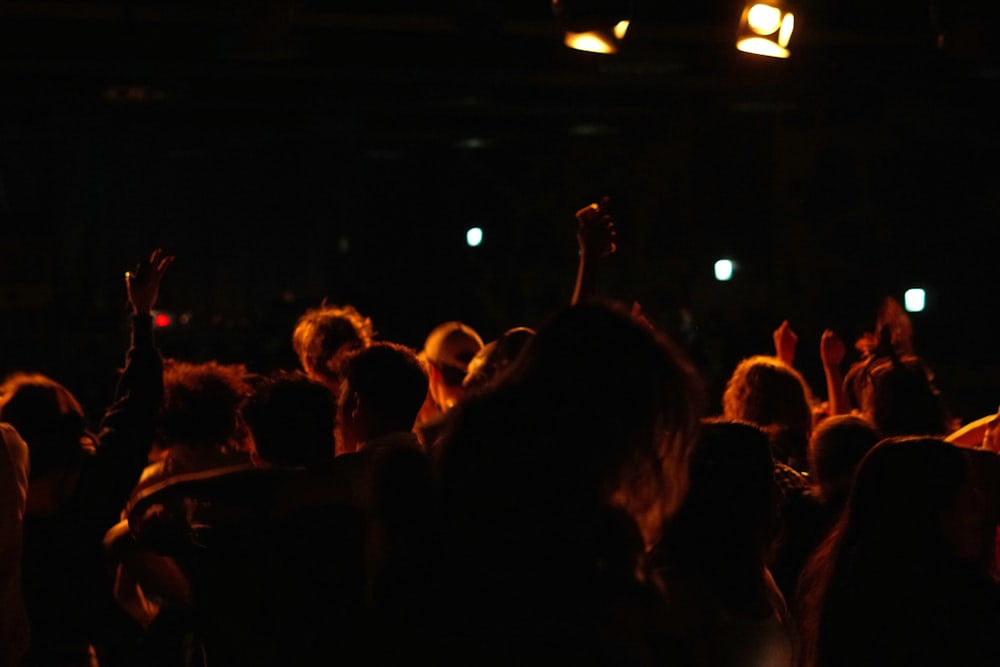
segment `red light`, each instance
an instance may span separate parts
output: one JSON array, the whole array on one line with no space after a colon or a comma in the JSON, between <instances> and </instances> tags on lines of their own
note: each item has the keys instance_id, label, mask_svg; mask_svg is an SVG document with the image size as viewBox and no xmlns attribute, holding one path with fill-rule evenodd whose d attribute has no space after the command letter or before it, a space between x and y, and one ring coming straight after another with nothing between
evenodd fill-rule
<instances>
[{"instance_id":1,"label":"red light","mask_svg":"<svg viewBox=\"0 0 1000 667\"><path fill-rule=\"evenodd\" d=\"M165 328L170 327L173 323L172 317L168 314L162 312L155 314L153 321L154 327L159 328Z\"/></svg>"}]
</instances>

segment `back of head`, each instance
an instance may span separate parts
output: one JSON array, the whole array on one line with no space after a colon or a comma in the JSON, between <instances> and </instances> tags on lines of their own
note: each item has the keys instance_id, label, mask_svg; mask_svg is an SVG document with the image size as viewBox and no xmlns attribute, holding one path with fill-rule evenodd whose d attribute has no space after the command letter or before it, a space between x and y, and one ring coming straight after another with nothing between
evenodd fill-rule
<instances>
[{"instance_id":1,"label":"back of head","mask_svg":"<svg viewBox=\"0 0 1000 667\"><path fill-rule=\"evenodd\" d=\"M599 600L594 582L635 576L644 548L654 542L665 518L675 509L687 481L686 456L704 404L702 380L684 354L663 334L640 324L622 304L587 302L560 309L542 322L514 363L493 385L470 395L454 409L453 418L435 450L434 460L445 525L447 578L456 578L461 604L482 604L484 600L468 598L466 573L469 567L497 569L483 584L497 600L535 600L516 615L497 622L533 625L555 605L565 615L584 614Z\"/></svg>"},{"instance_id":2,"label":"back of head","mask_svg":"<svg viewBox=\"0 0 1000 667\"><path fill-rule=\"evenodd\" d=\"M87 447L94 444L86 429L86 420L83 409L76 398L66 387L49 377L39 373L16 372L8 376L0 387L0 421L11 423L29 447L32 477L56 469L71 469L77 466Z\"/></svg>"},{"instance_id":3,"label":"back of head","mask_svg":"<svg viewBox=\"0 0 1000 667\"><path fill-rule=\"evenodd\" d=\"M243 364L224 364L216 361L188 362L169 359L164 362L164 399L159 418L161 445L165 447L177 442L195 445L239 447L240 433L238 416L241 403L249 392L248 371Z\"/></svg>"},{"instance_id":4,"label":"back of head","mask_svg":"<svg viewBox=\"0 0 1000 667\"><path fill-rule=\"evenodd\" d=\"M853 542L857 553L865 552L882 562L894 562L898 566L935 558L945 546L938 514L950 506L956 494L967 478L967 462L960 449L940 438L910 436L887 438L881 441L865 455L858 467L843 519L845 538Z\"/></svg>"},{"instance_id":5,"label":"back of head","mask_svg":"<svg viewBox=\"0 0 1000 667\"><path fill-rule=\"evenodd\" d=\"M832 415L819 422L812 433L809 454L811 476L814 483L818 485L824 498L828 501L839 504L844 501L859 462L879 440L878 432L868 420L856 415Z\"/></svg>"},{"instance_id":6,"label":"back of head","mask_svg":"<svg viewBox=\"0 0 1000 667\"><path fill-rule=\"evenodd\" d=\"M365 349L356 351L345 360L344 371L345 390L357 395L367 414L385 428L401 431L410 431L427 396L428 384L427 375L415 351L403 345L386 341L373 343Z\"/></svg>"},{"instance_id":7,"label":"back of head","mask_svg":"<svg viewBox=\"0 0 1000 667\"><path fill-rule=\"evenodd\" d=\"M335 447L334 432L336 420L334 395L326 385L300 372L282 371L274 372L253 382L253 391L242 406L242 414L253 439L254 449L261 459L270 464L312 466L320 464L333 459Z\"/></svg>"},{"instance_id":8,"label":"back of head","mask_svg":"<svg viewBox=\"0 0 1000 667\"><path fill-rule=\"evenodd\" d=\"M835 527L812 556L800 580L800 617L805 665L834 665L937 664L954 660L958 664L994 664L990 662L966 662L952 651L969 649L961 643L953 644L951 632L982 611L967 604L956 584L968 580L947 535L942 517L948 512L968 476L967 465L961 449L935 437L895 437L882 440L863 457L856 473L848 502ZM977 580L975 586L982 587L984 580ZM944 650L948 655L932 652Z\"/></svg>"},{"instance_id":9,"label":"back of head","mask_svg":"<svg viewBox=\"0 0 1000 667\"><path fill-rule=\"evenodd\" d=\"M725 563L725 567L733 567L740 558L740 564L759 571L769 554L769 548L776 531L779 492L775 478L775 468L768 435L753 423L721 418L704 419L701 430L692 451L688 491L677 514L666 526L666 558L685 558L689 564L712 567Z\"/></svg>"},{"instance_id":10,"label":"back of head","mask_svg":"<svg viewBox=\"0 0 1000 667\"><path fill-rule=\"evenodd\" d=\"M332 389L336 389L340 381L343 358L352 351L366 347L371 343L375 333L370 319L361 315L353 305L324 304L308 310L300 316L294 328L292 336L293 347L303 369L307 374L326 383Z\"/></svg>"},{"instance_id":11,"label":"back of head","mask_svg":"<svg viewBox=\"0 0 1000 667\"><path fill-rule=\"evenodd\" d=\"M874 357L864 365L855 382L860 411L872 421L883 437L906 435L945 435L950 431L951 425L948 411L934 383L932 374L920 358L913 356L900 356L890 354L883 357Z\"/></svg>"},{"instance_id":12,"label":"back of head","mask_svg":"<svg viewBox=\"0 0 1000 667\"><path fill-rule=\"evenodd\" d=\"M496 389L515 393L517 414L497 415L508 427L517 429L513 439L528 438L532 444L531 464L540 479L549 481L553 495L565 497L559 502L576 503L583 509L596 501L624 506L635 516L650 519L658 512L670 513L683 492L688 446L702 413L704 397L700 376L683 352L666 335L637 321L622 304L595 302L577 304L556 312L541 325Z\"/></svg>"},{"instance_id":13,"label":"back of head","mask_svg":"<svg viewBox=\"0 0 1000 667\"><path fill-rule=\"evenodd\" d=\"M735 368L728 381L723 394L723 416L729 419L749 421L767 430L774 430L781 442L794 443L794 447L802 448L802 452L774 451L775 456L784 461L804 455L813 422L813 398L811 390L799 371L774 356L756 355L742 360Z\"/></svg>"}]
</instances>

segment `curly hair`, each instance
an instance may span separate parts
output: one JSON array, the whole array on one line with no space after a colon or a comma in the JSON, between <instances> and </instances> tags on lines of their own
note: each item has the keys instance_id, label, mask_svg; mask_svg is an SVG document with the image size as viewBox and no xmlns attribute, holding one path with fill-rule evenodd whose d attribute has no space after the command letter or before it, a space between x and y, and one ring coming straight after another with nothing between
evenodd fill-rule
<instances>
[{"instance_id":1,"label":"curly hair","mask_svg":"<svg viewBox=\"0 0 1000 667\"><path fill-rule=\"evenodd\" d=\"M247 379L249 375L247 368L242 364L224 364L216 361L190 362L167 359L164 364L164 398L160 413L160 436L166 443L181 442L192 444L234 444L241 436L240 430L239 409L250 389Z\"/></svg>"},{"instance_id":2,"label":"curly hair","mask_svg":"<svg viewBox=\"0 0 1000 667\"><path fill-rule=\"evenodd\" d=\"M332 388L336 388L340 383L344 358L351 352L368 347L376 334L370 318L363 316L354 306L329 304L324 301L319 307L309 309L300 316L293 330L292 339L293 348L304 371L308 374L322 381Z\"/></svg>"},{"instance_id":3,"label":"curly hair","mask_svg":"<svg viewBox=\"0 0 1000 667\"><path fill-rule=\"evenodd\" d=\"M759 425L771 434L773 443L780 441L788 444L783 449L801 449L801 452L776 451L775 455L784 462L792 455L804 453L813 425L813 407L816 402L810 387L798 370L776 357L765 355L753 355L739 362L727 382L722 398L723 416L729 419L746 421Z\"/></svg>"}]
</instances>

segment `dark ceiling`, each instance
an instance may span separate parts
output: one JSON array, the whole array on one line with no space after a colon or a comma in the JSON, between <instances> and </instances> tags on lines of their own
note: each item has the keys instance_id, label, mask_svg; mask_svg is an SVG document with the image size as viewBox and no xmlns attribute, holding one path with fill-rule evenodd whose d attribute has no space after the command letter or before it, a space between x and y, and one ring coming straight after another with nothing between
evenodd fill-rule
<instances>
[{"instance_id":1,"label":"dark ceiling","mask_svg":"<svg viewBox=\"0 0 1000 667\"><path fill-rule=\"evenodd\" d=\"M0 74L4 76L3 102L21 108L58 101L68 104L134 103L177 111L278 110L301 106L326 115L333 129L381 132L404 127L418 135L447 128L459 131L483 116L500 116L510 122L542 116L573 124L611 117L638 122L668 112L679 100L702 99L734 108L817 109L842 100L846 90L864 94L873 88L925 98L943 95L979 95L998 86L998 55L984 31L1000 14L986 3L836 0L802 1L791 61L779 62L741 54L731 47L741 5L736 0L690 3L668 0L625 3L634 23L623 51L612 57L571 52L562 47L550 4L545 0L475 0L446 2L313 0L159 0L106 2L7 0L0 2ZM399 114L411 119L405 125L392 122Z\"/></svg>"}]
</instances>

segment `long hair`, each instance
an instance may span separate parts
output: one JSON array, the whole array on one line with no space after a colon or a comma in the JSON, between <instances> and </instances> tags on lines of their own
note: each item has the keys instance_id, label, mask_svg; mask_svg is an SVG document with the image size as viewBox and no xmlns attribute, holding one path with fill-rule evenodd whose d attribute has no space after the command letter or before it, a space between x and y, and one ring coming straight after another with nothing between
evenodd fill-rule
<instances>
[{"instance_id":1,"label":"long hair","mask_svg":"<svg viewBox=\"0 0 1000 667\"><path fill-rule=\"evenodd\" d=\"M861 460L846 508L834 528L806 564L799 585L804 667L843 665L907 664L899 659L913 651L931 620L939 621L947 604L948 586L943 584L955 569L955 560L938 516L949 505L967 478L967 463L960 449L936 437L899 437L882 440Z\"/></svg>"}]
</instances>

